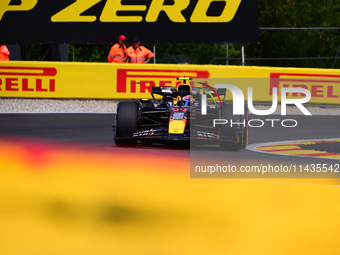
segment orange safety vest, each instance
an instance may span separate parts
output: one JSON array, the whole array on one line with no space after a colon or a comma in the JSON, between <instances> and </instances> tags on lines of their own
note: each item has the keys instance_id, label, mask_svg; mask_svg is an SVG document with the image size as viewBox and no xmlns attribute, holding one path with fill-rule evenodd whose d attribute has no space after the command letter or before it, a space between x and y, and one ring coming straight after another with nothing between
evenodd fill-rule
<instances>
[{"instance_id":1,"label":"orange safety vest","mask_svg":"<svg viewBox=\"0 0 340 255\"><path fill-rule=\"evenodd\" d=\"M0 61L9 61L9 57L7 57L11 54L10 53L6 45L1 45L0 48Z\"/></svg>"},{"instance_id":2,"label":"orange safety vest","mask_svg":"<svg viewBox=\"0 0 340 255\"><path fill-rule=\"evenodd\" d=\"M154 57L154 53L150 51L150 50L143 46L139 46L139 49L135 50L132 45L126 51L129 59L129 63L144 63L145 59Z\"/></svg>"},{"instance_id":3,"label":"orange safety vest","mask_svg":"<svg viewBox=\"0 0 340 255\"><path fill-rule=\"evenodd\" d=\"M111 47L109 54L107 58L108 58L108 62L113 63L125 63L126 59L126 47L124 44L122 47L117 43Z\"/></svg>"}]
</instances>

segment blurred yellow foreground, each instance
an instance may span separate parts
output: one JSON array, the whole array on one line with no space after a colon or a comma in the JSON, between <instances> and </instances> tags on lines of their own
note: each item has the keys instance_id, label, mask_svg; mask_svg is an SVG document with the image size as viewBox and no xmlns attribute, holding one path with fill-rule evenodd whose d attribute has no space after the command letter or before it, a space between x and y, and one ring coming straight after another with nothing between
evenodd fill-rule
<instances>
[{"instance_id":1,"label":"blurred yellow foreground","mask_svg":"<svg viewBox=\"0 0 340 255\"><path fill-rule=\"evenodd\" d=\"M339 236L340 232L340 183L338 179L189 179L189 151L167 151L151 156L148 151L113 148L96 150L92 149L85 150L70 146L33 141L0 138L0 255L82 255L117 254L178 255L267 254L273 255L302 254L340 254Z\"/></svg>"}]
</instances>

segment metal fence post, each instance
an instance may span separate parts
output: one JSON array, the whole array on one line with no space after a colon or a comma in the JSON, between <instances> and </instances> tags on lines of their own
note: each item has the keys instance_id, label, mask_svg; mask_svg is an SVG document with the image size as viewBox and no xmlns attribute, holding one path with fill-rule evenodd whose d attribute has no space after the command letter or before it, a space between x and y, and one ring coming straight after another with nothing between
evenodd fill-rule
<instances>
[{"instance_id":1,"label":"metal fence post","mask_svg":"<svg viewBox=\"0 0 340 255\"><path fill-rule=\"evenodd\" d=\"M154 44L153 47L154 58L153 59L153 63L156 64L156 44Z\"/></svg>"},{"instance_id":2,"label":"metal fence post","mask_svg":"<svg viewBox=\"0 0 340 255\"><path fill-rule=\"evenodd\" d=\"M340 49L340 43L335 57L334 60L332 68L333 68L334 70L335 66L338 56Z\"/></svg>"},{"instance_id":3,"label":"metal fence post","mask_svg":"<svg viewBox=\"0 0 340 255\"><path fill-rule=\"evenodd\" d=\"M226 65L229 65L229 45L230 44L226 43Z\"/></svg>"}]
</instances>

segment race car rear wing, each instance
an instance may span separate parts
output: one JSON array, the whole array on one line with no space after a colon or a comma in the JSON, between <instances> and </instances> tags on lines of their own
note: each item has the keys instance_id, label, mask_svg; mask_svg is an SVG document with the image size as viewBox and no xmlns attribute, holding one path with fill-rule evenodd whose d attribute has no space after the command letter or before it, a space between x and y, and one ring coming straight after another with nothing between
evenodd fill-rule
<instances>
[{"instance_id":1,"label":"race car rear wing","mask_svg":"<svg viewBox=\"0 0 340 255\"><path fill-rule=\"evenodd\" d=\"M174 96L179 95L183 96L188 94L192 94L193 96L201 94L201 92L202 90L207 93L213 97L226 96L226 89L224 88L219 88L214 91L216 91L218 95L216 95L216 93L210 89L208 88L193 87L191 92L186 91L180 92L182 91L177 91L177 88L175 87L152 87L152 89L151 96L152 96L154 100L156 100L154 96L155 95L159 95L163 97L163 96L167 95Z\"/></svg>"},{"instance_id":2,"label":"race car rear wing","mask_svg":"<svg viewBox=\"0 0 340 255\"><path fill-rule=\"evenodd\" d=\"M152 93L159 95L164 95L166 93L172 94L173 92L177 91L177 88L175 87L152 87ZM221 96L226 94L226 89L224 88L219 88L215 91ZM193 94L200 94L200 88L196 87L195 86L192 90ZM214 92L207 88L205 89L209 90L213 95L214 93Z\"/></svg>"},{"instance_id":3,"label":"race car rear wing","mask_svg":"<svg viewBox=\"0 0 340 255\"><path fill-rule=\"evenodd\" d=\"M156 101L155 95L159 95L163 97L166 95L171 95L176 91L176 87L152 87L152 90L151 95L154 101Z\"/></svg>"},{"instance_id":4,"label":"race car rear wing","mask_svg":"<svg viewBox=\"0 0 340 255\"><path fill-rule=\"evenodd\" d=\"M151 96L152 96L154 100L156 100L154 96L155 95L159 95L163 97L163 98L168 95L173 97L177 97L178 96L183 97L183 96L191 94L191 92L189 91L178 91L176 87L152 87L152 89Z\"/></svg>"},{"instance_id":5,"label":"race car rear wing","mask_svg":"<svg viewBox=\"0 0 340 255\"><path fill-rule=\"evenodd\" d=\"M152 93L159 94L159 95L163 95L165 93L172 93L172 92L177 90L177 88L175 87L152 87Z\"/></svg>"},{"instance_id":6,"label":"race car rear wing","mask_svg":"<svg viewBox=\"0 0 340 255\"><path fill-rule=\"evenodd\" d=\"M224 88L219 88L215 90L217 91L215 92L217 92L219 96L225 96L226 94L226 89ZM203 89L199 87L195 87L191 90L197 94L198 94L202 93L200 91ZM210 90L209 88L205 88L205 90L210 92L211 94L216 96L214 91Z\"/></svg>"}]
</instances>

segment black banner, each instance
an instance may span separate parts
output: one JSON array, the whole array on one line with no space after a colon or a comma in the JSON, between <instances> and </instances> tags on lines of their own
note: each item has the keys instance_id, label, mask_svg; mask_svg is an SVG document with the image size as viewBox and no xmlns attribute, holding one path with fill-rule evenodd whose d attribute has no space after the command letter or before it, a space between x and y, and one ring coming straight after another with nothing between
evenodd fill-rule
<instances>
[{"instance_id":1,"label":"black banner","mask_svg":"<svg viewBox=\"0 0 340 255\"><path fill-rule=\"evenodd\" d=\"M259 39L258 20L258 0L252 0L1 0L0 7L0 26L1 36L0 43L13 44L59 43L82 44L86 43L99 44L105 44L115 42L120 34L124 34L130 40L134 37L139 37L142 43L210 43L224 42L233 43L258 43Z\"/></svg>"}]
</instances>

